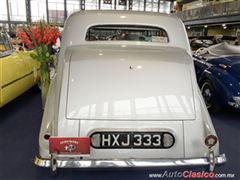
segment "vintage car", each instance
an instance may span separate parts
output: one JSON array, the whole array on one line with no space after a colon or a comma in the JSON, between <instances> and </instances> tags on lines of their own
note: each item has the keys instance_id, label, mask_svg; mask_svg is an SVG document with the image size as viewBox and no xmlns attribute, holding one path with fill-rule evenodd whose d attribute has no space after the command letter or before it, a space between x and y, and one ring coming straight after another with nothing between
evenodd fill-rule
<instances>
[{"instance_id":1,"label":"vintage car","mask_svg":"<svg viewBox=\"0 0 240 180\"><path fill-rule=\"evenodd\" d=\"M206 39L194 38L190 39L189 37L190 45L193 51L198 49L202 47L208 47L214 44L214 41L211 39Z\"/></svg>"},{"instance_id":2,"label":"vintage car","mask_svg":"<svg viewBox=\"0 0 240 180\"><path fill-rule=\"evenodd\" d=\"M226 36L220 35L216 35L214 36L190 36L189 39L190 44L192 51L195 51L202 47L206 48L219 43L226 42L230 44L235 44L237 40L237 37L235 36Z\"/></svg>"},{"instance_id":3,"label":"vintage car","mask_svg":"<svg viewBox=\"0 0 240 180\"><path fill-rule=\"evenodd\" d=\"M219 153L219 142L196 80L193 61L191 55L191 51L183 23L177 18L173 16L155 13L151 13L120 11L82 11L72 14L67 20L64 29L57 73L50 86L49 92L42 121L39 138L39 154L35 158L35 165L43 167L51 167L53 174L59 168L126 167L204 165L209 165L211 172L217 164L223 164L226 160L225 155ZM130 34L131 38L127 38Z\"/></svg>"},{"instance_id":4,"label":"vintage car","mask_svg":"<svg viewBox=\"0 0 240 180\"><path fill-rule=\"evenodd\" d=\"M223 107L230 106L235 108L240 109L240 46L236 46L230 45L225 42L215 45L211 46L207 48L201 48L197 50L193 56L196 72L198 82L207 107L210 111L217 112Z\"/></svg>"},{"instance_id":5,"label":"vintage car","mask_svg":"<svg viewBox=\"0 0 240 180\"><path fill-rule=\"evenodd\" d=\"M39 79L39 63L34 60L30 57L30 51L24 51L22 47L20 51L16 51L12 45L8 37L7 33L0 32L0 108L26 91L37 83Z\"/></svg>"}]
</instances>

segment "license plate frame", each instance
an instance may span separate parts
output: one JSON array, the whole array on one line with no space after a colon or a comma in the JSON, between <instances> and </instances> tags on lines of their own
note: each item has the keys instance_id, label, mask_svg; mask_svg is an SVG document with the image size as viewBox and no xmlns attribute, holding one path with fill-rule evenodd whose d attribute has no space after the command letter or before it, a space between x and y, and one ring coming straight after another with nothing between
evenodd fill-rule
<instances>
[{"instance_id":1,"label":"license plate frame","mask_svg":"<svg viewBox=\"0 0 240 180\"><path fill-rule=\"evenodd\" d=\"M167 149L172 147L175 143L175 137L172 133L164 131L112 131L102 131L100 132L95 132L90 135L91 141L91 147L98 149ZM92 143L92 139L95 135L99 135L100 137L100 141L99 146L97 146ZM172 141L171 145L166 146L164 143L164 138L169 135L172 139ZM149 143L149 139L151 139L150 141ZM160 139L160 143L159 145L159 141Z\"/></svg>"}]
</instances>

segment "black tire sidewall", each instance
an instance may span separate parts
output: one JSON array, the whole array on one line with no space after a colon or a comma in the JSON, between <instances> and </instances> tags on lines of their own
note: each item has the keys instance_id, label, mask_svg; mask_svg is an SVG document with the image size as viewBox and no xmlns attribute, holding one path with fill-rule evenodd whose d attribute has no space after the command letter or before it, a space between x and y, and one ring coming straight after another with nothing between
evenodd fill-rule
<instances>
[{"instance_id":1,"label":"black tire sidewall","mask_svg":"<svg viewBox=\"0 0 240 180\"><path fill-rule=\"evenodd\" d=\"M215 113L213 112L218 112L220 109L220 105L217 99L217 97L216 93L217 93L212 83L209 79L204 80L201 84L201 88L200 88L202 95L203 95L203 92L204 86L208 86L211 91L212 95L212 99L211 106L207 107L209 111ZM205 101L204 95L203 97L206 104L206 99Z\"/></svg>"}]
</instances>

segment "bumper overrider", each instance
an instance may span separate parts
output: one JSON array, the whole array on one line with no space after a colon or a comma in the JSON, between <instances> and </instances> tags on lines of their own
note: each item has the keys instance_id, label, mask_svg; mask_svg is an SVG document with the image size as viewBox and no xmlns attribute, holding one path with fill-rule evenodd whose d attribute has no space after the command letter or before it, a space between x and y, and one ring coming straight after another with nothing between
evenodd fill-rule
<instances>
[{"instance_id":1,"label":"bumper overrider","mask_svg":"<svg viewBox=\"0 0 240 180\"><path fill-rule=\"evenodd\" d=\"M212 148L217 142L216 136L210 135L206 137L205 142L209 149L208 157L187 158L183 158L153 159L131 159L133 158L125 159L90 159L90 138L49 138L49 150L51 157L50 159L45 159L38 156L35 157L34 164L41 167L50 167L53 173L57 172L57 168L97 168L120 167L153 167L182 166L186 166L209 165L209 171L213 171L216 164L222 164L226 162L226 158L225 154L221 154L216 157Z\"/></svg>"}]
</instances>

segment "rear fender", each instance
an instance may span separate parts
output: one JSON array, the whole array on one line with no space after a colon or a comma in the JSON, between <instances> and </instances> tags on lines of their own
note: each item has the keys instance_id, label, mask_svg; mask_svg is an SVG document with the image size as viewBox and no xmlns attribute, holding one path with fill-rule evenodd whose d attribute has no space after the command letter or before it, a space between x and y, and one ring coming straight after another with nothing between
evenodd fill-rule
<instances>
[{"instance_id":1,"label":"rear fender","mask_svg":"<svg viewBox=\"0 0 240 180\"><path fill-rule=\"evenodd\" d=\"M205 74L202 76L208 76L206 77L210 78L209 75L211 75L214 81L216 81L221 87L222 88L226 88L224 89L227 93L228 92L231 94L237 94L237 93L239 90L239 82L226 70L222 70L222 69L215 66L213 67L208 69L207 71L211 73L207 75Z\"/></svg>"},{"instance_id":2,"label":"rear fender","mask_svg":"<svg viewBox=\"0 0 240 180\"><path fill-rule=\"evenodd\" d=\"M228 100L232 95L232 90L230 89L228 84L232 81L226 79L226 75L222 70L218 70L220 69L216 67L213 68L210 68L204 71L200 78L199 83L200 89L205 80L210 80L216 92L218 98L217 98L220 104L221 103L222 105L227 104Z\"/></svg>"},{"instance_id":3,"label":"rear fender","mask_svg":"<svg viewBox=\"0 0 240 180\"><path fill-rule=\"evenodd\" d=\"M50 158L48 148L49 150L49 141L43 136L47 135L51 136L53 132L52 130L53 128L52 123L56 117L55 117L57 113L55 113L56 99L56 95L55 91L56 87L56 76L55 76L50 85L46 102L44 109L44 112L41 125L39 137L39 153L41 157L46 158Z\"/></svg>"},{"instance_id":4,"label":"rear fender","mask_svg":"<svg viewBox=\"0 0 240 180\"><path fill-rule=\"evenodd\" d=\"M183 122L185 145L185 157L208 157L209 151L208 147L204 144L205 138L209 135L213 135L217 136L217 135L208 112L201 94L200 90L196 93L196 97L200 100L195 103L196 111L196 120L194 121L185 121ZM219 143L217 143L213 148L215 155L219 155Z\"/></svg>"}]
</instances>

